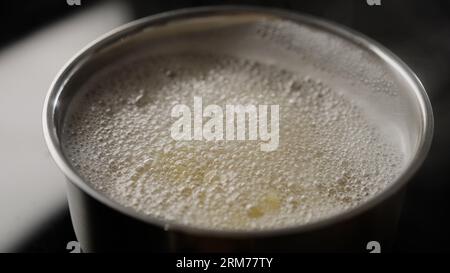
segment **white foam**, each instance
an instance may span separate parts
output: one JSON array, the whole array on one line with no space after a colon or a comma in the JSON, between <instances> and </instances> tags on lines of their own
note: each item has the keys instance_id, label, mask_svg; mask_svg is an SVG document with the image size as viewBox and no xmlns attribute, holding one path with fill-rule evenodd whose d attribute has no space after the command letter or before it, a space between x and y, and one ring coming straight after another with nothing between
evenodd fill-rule
<instances>
[{"instance_id":1,"label":"white foam","mask_svg":"<svg viewBox=\"0 0 450 273\"><path fill-rule=\"evenodd\" d=\"M341 212L358 205L383 190L397 176L402 164L402 156L399 150L384 139L376 127L365 118L364 111L319 79L293 73L275 66L223 55L186 54L149 57L118 66L93 76L85 91L86 95L74 106L63 133L63 142L67 155L82 176L99 190L118 202L137 211L171 221L212 229L265 229L309 223ZM170 137L170 127L174 121L170 116L172 105L180 103L191 105L194 96L202 96L204 104L276 104L280 105L280 144L275 152L261 152L259 141L197 141L177 142Z\"/></svg>"}]
</instances>

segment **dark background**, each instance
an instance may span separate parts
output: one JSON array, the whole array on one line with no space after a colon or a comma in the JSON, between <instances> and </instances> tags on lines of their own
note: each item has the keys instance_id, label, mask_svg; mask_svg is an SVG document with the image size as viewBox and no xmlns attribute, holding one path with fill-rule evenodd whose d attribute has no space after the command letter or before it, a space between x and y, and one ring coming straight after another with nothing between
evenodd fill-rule
<instances>
[{"instance_id":1,"label":"dark background","mask_svg":"<svg viewBox=\"0 0 450 273\"><path fill-rule=\"evenodd\" d=\"M225 4L237 4L269 6L315 15L350 27L376 40L391 50L407 63L416 73L423 83L431 100L435 118L435 135L429 156L409 185L394 250L400 252L433 251L450 251L450 187L448 175L450 167L449 160L450 150L449 146L450 138L450 53L450 2L445 0L425 1L381 0L381 6L369 6L365 0L331 1L306 0L300 1L180 1L145 1L126 1L132 7L134 19L160 12L184 7ZM80 9L86 9L102 1L82 1L81 7L71 7L63 0L50 1L3 1L0 5L0 49L9 44L56 20L60 20L69 14L75 13ZM37 228L33 235L20 244L15 251L20 252L66 252L66 245L68 241L76 240L72 228L68 208L62 207L59 214L54 216L47 224Z\"/></svg>"}]
</instances>

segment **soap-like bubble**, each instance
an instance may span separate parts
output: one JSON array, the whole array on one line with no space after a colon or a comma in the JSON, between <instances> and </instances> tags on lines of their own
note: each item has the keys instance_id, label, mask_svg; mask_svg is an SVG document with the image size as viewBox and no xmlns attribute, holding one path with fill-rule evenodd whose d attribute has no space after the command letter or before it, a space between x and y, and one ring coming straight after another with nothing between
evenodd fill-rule
<instances>
[{"instance_id":1,"label":"soap-like bubble","mask_svg":"<svg viewBox=\"0 0 450 273\"><path fill-rule=\"evenodd\" d=\"M403 163L402 153L384 138L375 125L366 118L364 111L348 98L338 92L324 80L291 72L276 66L230 56L195 53L182 53L169 55L151 56L107 69L93 76L78 101L72 106L63 131L63 142L65 153L82 177L100 191L119 203L140 212L167 220L210 229L266 229L298 225L316 221L355 207L381 191L395 179ZM278 149L269 153L260 150L261 141L176 141L171 138L170 130L174 120L170 115L173 104L193 105L193 96L202 96L204 105L215 104L223 107L227 104L280 105L280 133Z\"/></svg>"}]
</instances>

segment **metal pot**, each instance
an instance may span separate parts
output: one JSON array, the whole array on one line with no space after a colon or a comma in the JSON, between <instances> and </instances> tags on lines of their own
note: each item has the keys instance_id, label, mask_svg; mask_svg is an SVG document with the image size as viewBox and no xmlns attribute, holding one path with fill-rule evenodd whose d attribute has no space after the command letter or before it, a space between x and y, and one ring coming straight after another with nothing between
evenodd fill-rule
<instances>
[{"instance_id":1,"label":"metal pot","mask_svg":"<svg viewBox=\"0 0 450 273\"><path fill-rule=\"evenodd\" d=\"M431 143L433 124L431 105L423 87L411 70L393 54L375 42L355 32L332 23L308 16L271 9L226 6L195 8L169 12L144 18L130 23L111 32L92 43L71 60L59 74L53 83L46 98L43 114L43 124L45 139L52 156L67 178L69 204L75 232L83 250L87 252L100 251L366 251L366 244L370 241L377 241L385 251L392 243L402 203L402 196L407 183L424 159ZM60 137L66 113L71 101L89 76L105 65L143 48L156 52L164 52L188 48L205 49L228 48L247 56L289 63L294 70L300 61L322 66L324 72L344 80L361 81L374 88L368 91L355 92L350 95L382 119L382 123L390 137L402 148L406 155L406 163L402 172L392 184L382 192L359 206L339 214L310 224L280 229L256 231L223 231L202 229L180 224L170 224L150 216L146 216L120 205L94 189L91 184L81 178L65 156ZM379 88L380 78L387 89ZM242 24L249 26L243 32ZM282 29L287 21L289 27ZM250 38L250 32L257 36ZM392 94L385 90L394 90Z\"/></svg>"}]
</instances>

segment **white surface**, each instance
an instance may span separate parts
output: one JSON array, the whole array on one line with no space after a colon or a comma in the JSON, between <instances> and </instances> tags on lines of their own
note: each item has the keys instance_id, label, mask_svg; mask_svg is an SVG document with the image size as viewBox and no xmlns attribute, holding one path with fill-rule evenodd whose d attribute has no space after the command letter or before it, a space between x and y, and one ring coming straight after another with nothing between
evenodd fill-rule
<instances>
[{"instance_id":1,"label":"white surface","mask_svg":"<svg viewBox=\"0 0 450 273\"><path fill-rule=\"evenodd\" d=\"M78 51L88 43L102 34L127 21L130 16L126 7L116 2L111 2L77 13L73 16L58 22L0 50L0 251L8 251L11 247L53 213L60 209L66 201L64 180L63 176L51 159L44 142L42 134L41 116L44 98L52 80L64 64Z\"/></svg>"}]
</instances>

